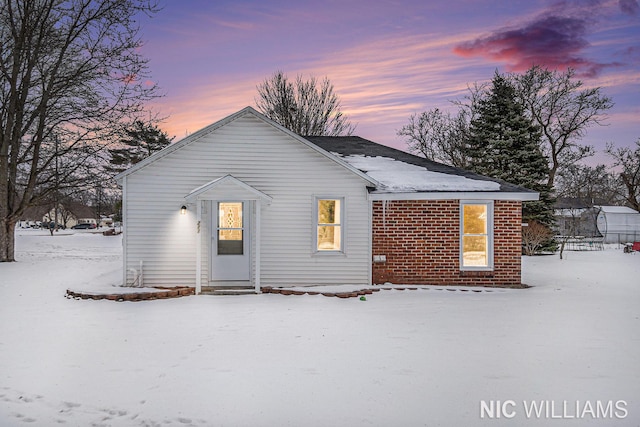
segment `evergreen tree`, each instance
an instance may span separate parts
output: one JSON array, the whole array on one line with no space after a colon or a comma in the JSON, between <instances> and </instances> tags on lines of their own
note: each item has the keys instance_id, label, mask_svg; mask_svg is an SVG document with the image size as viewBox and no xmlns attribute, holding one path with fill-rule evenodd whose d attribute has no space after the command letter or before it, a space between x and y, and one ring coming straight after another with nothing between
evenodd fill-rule
<instances>
[{"instance_id":1,"label":"evergreen tree","mask_svg":"<svg viewBox=\"0 0 640 427\"><path fill-rule=\"evenodd\" d=\"M546 184L548 173L548 163L541 151L541 132L526 115L523 105L518 102L515 90L511 83L496 72L489 93L478 102L477 114L471 122L467 148L470 161L470 169L479 174L503 180L539 192L541 200L523 203L523 221L534 220L550 227L554 221L552 205L554 201Z\"/></svg>"},{"instance_id":2,"label":"evergreen tree","mask_svg":"<svg viewBox=\"0 0 640 427\"><path fill-rule=\"evenodd\" d=\"M110 158L110 164L105 168L108 173L115 174L120 173L139 162L145 158L167 146L172 142L173 138L169 138L168 134L159 129L158 127L150 123L145 123L140 120L136 120L125 132L125 136L119 140L120 148L109 149Z\"/></svg>"}]
</instances>

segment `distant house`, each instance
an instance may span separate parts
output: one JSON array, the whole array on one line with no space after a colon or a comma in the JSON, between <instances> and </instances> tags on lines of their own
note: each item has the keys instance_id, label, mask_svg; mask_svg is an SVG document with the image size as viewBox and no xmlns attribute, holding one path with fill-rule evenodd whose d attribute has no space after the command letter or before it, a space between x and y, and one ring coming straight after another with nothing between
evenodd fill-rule
<instances>
[{"instance_id":1,"label":"distant house","mask_svg":"<svg viewBox=\"0 0 640 427\"><path fill-rule=\"evenodd\" d=\"M72 202L68 203L58 203L57 208L54 203L29 208L23 215L19 224L24 227L29 226L33 226L39 223L44 223L57 222L60 226L67 227L71 227L80 223L89 223L96 224L95 211L91 208L77 202Z\"/></svg>"},{"instance_id":2,"label":"distant house","mask_svg":"<svg viewBox=\"0 0 640 427\"><path fill-rule=\"evenodd\" d=\"M66 227L72 227L78 224L87 223L92 224L96 224L96 219L95 211L91 208L83 204L76 202L69 202L71 203L59 204L57 211L54 207L51 207L49 211L45 216L44 221L53 221L57 213L58 217L58 223L63 225Z\"/></svg>"},{"instance_id":3,"label":"distant house","mask_svg":"<svg viewBox=\"0 0 640 427\"><path fill-rule=\"evenodd\" d=\"M559 198L556 202L554 207L555 225L555 232L557 236L567 238L571 237L598 238L604 237L599 231L596 222L599 208L593 206L593 201L580 198Z\"/></svg>"},{"instance_id":4,"label":"distant house","mask_svg":"<svg viewBox=\"0 0 640 427\"><path fill-rule=\"evenodd\" d=\"M72 202L65 205L64 209L60 210L64 213L64 223L66 227L71 227L77 224L87 223L92 224L97 224L95 210L83 204L76 202ZM53 212L51 212L52 216L53 219Z\"/></svg>"},{"instance_id":5,"label":"distant house","mask_svg":"<svg viewBox=\"0 0 640 427\"><path fill-rule=\"evenodd\" d=\"M26 209L20 218L17 225L22 228L31 228L40 227L44 218L46 214L49 210L49 208L45 206L34 206Z\"/></svg>"},{"instance_id":6,"label":"distant house","mask_svg":"<svg viewBox=\"0 0 640 427\"><path fill-rule=\"evenodd\" d=\"M563 249L579 251L604 250L604 237L598 229L596 221L599 210L597 207L573 207L568 206L555 209L555 225L554 230L556 234L556 240L561 244Z\"/></svg>"},{"instance_id":7,"label":"distant house","mask_svg":"<svg viewBox=\"0 0 640 427\"><path fill-rule=\"evenodd\" d=\"M194 285L198 293L208 287L235 286L259 289L265 285L369 284L386 282L414 284L507 286L521 283L521 201L538 199L538 194L530 190L437 163L357 137L301 137L247 107L156 153L116 177L123 189L124 282L130 284L142 269L145 286Z\"/></svg>"}]
</instances>

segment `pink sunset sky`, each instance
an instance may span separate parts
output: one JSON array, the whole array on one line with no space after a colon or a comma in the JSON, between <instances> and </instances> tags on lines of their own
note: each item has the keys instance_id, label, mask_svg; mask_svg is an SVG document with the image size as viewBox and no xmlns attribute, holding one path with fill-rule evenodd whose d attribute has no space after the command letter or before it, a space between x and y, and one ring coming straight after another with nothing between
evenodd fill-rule
<instances>
[{"instance_id":1,"label":"pink sunset sky","mask_svg":"<svg viewBox=\"0 0 640 427\"><path fill-rule=\"evenodd\" d=\"M575 68L587 87L598 86L616 103L607 120L608 126L591 128L583 141L601 151L607 142L629 146L640 137L640 6L637 0L584 0L580 1L500 0L395 1L391 0L263 0L192 0L180 1L160 0L162 10L151 18L141 18L143 53L148 59L153 81L159 84L165 96L153 103L154 110L166 118L159 127L178 140L248 105L255 106L256 86L280 69L293 79L297 74L329 78L342 102L342 110L357 127L355 134L374 141L406 150L405 142L395 134L408 120L410 115L434 108L456 111L450 101L462 98L467 92L467 85L490 80L495 72L522 72L535 63L553 69Z\"/></svg>"}]
</instances>

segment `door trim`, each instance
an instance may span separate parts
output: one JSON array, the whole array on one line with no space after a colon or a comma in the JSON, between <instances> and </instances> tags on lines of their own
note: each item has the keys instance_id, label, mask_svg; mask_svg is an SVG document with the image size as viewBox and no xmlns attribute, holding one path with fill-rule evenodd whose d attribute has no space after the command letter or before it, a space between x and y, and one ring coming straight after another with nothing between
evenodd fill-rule
<instances>
[{"instance_id":1,"label":"door trim","mask_svg":"<svg viewBox=\"0 0 640 427\"><path fill-rule=\"evenodd\" d=\"M209 226L208 240L209 266L209 286L242 287L251 286L252 280L252 266L254 258L253 249L253 206L254 204L252 200L240 199L219 199L210 201L208 220ZM218 255L217 239L219 238L218 233L219 203L242 203L243 229L243 253L242 257L247 257L242 261L243 265L246 261L246 270L242 270L241 278L235 280L232 275L215 279L216 275L215 271L216 265L214 259L218 257L223 257L229 260L238 255Z\"/></svg>"}]
</instances>

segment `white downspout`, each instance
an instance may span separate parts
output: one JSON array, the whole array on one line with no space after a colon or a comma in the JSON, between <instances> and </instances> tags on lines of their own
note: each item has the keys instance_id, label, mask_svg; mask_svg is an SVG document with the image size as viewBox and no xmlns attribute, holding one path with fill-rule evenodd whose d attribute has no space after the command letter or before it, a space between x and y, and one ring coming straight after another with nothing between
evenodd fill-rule
<instances>
[{"instance_id":1,"label":"white downspout","mask_svg":"<svg viewBox=\"0 0 640 427\"><path fill-rule=\"evenodd\" d=\"M260 293L261 291L260 279L261 275L261 210L261 203L260 199L257 199L255 204L256 208L256 239L255 243L256 247L255 260L255 279L254 284L256 293Z\"/></svg>"},{"instance_id":2,"label":"white downspout","mask_svg":"<svg viewBox=\"0 0 640 427\"><path fill-rule=\"evenodd\" d=\"M196 264L196 287L195 291L196 295L200 294L202 286L201 280L202 264L202 246L201 229L202 207L202 203L199 199L196 202Z\"/></svg>"}]
</instances>

